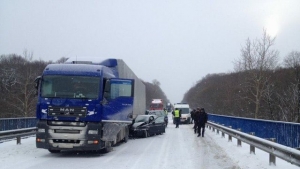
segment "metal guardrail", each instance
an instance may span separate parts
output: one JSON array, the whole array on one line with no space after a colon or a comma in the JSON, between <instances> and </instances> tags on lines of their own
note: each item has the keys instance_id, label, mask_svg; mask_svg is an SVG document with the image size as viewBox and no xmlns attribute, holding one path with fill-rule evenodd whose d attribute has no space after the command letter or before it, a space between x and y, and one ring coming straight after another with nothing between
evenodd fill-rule
<instances>
[{"instance_id":1,"label":"metal guardrail","mask_svg":"<svg viewBox=\"0 0 300 169\"><path fill-rule=\"evenodd\" d=\"M36 127L31 127L33 128L27 128L14 130L0 131L0 140L2 140L16 138L17 142L17 144L21 144L21 137L31 135L36 134Z\"/></svg>"},{"instance_id":2,"label":"metal guardrail","mask_svg":"<svg viewBox=\"0 0 300 169\"><path fill-rule=\"evenodd\" d=\"M36 117L24 117L20 118L0 118L0 131L13 130L17 129L26 128L35 127L37 123L37 121Z\"/></svg>"},{"instance_id":3,"label":"metal guardrail","mask_svg":"<svg viewBox=\"0 0 300 169\"><path fill-rule=\"evenodd\" d=\"M241 117L229 116L213 114L208 114L208 120L215 123L229 127L230 125L232 129L240 130L245 133L255 133L255 136L265 139L268 138L275 138L277 143L286 146L293 148L300 148L300 123L296 123L280 121L274 121L261 119L257 119Z\"/></svg>"},{"instance_id":4,"label":"metal guardrail","mask_svg":"<svg viewBox=\"0 0 300 169\"><path fill-rule=\"evenodd\" d=\"M276 157L278 157L286 161L296 165L300 167L300 152L299 150L282 145L275 143L271 141L254 136L253 135L244 133L240 131L236 130L220 125L211 122L207 122L207 126L210 128L213 128L213 132L216 128L217 132L217 133L222 132L222 137L225 137L225 134L229 135L228 136L229 141L232 141L232 137L236 138L238 146L241 146L242 142L244 142L250 145L250 154L255 154L255 148L258 148L268 153L269 153L269 164L272 165L276 165ZM23 136L32 135L36 133L36 127L31 127L33 128L28 128L13 130L4 131L0 131L0 140L13 138L17 138L17 144L21 144L21 137Z\"/></svg>"},{"instance_id":5,"label":"metal guardrail","mask_svg":"<svg viewBox=\"0 0 300 169\"><path fill-rule=\"evenodd\" d=\"M286 161L296 165L300 167L300 151L296 149L275 143L271 141L264 139L248 134L220 125L210 122L209 121L206 125L213 128L213 132L216 128L218 134L219 131L223 132L222 133L222 137L226 137L225 136L226 133L228 136L229 141L232 141L232 137L236 138L238 146L241 146L242 141L250 145L250 152L251 154L255 154L255 147L260 149L268 153L269 153L269 164L272 165L276 165L276 157L278 157Z\"/></svg>"}]
</instances>

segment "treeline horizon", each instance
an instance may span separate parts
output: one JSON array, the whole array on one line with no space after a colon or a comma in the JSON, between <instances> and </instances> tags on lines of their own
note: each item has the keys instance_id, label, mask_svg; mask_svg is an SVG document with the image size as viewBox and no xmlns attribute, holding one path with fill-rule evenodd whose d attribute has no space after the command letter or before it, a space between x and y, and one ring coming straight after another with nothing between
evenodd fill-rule
<instances>
[{"instance_id":1,"label":"treeline horizon","mask_svg":"<svg viewBox=\"0 0 300 169\"><path fill-rule=\"evenodd\" d=\"M33 54L25 50L23 56L15 54L0 55L0 76L1 80L0 85L0 118L7 118L30 117L36 117L36 110L37 98L34 79L41 75L44 69L48 64L57 63L62 63L68 59L68 58L63 57L58 60L54 62L53 61L33 60ZM146 108L148 109L152 100L153 99L160 98L168 102L168 100L166 96L160 87L160 82L154 79L152 83L148 82L142 81L145 85L146 89Z\"/></svg>"},{"instance_id":2,"label":"treeline horizon","mask_svg":"<svg viewBox=\"0 0 300 169\"><path fill-rule=\"evenodd\" d=\"M203 107L208 113L241 117L291 122L295 122L300 123L300 52L292 51L285 57L282 64L278 64L278 56L279 52L272 48L275 42L275 38L270 37L264 30L263 35L260 39L250 40L249 37L241 50L241 57L234 61L234 71L230 73L209 74L200 80L191 88L184 95L183 101L188 102L192 108Z\"/></svg>"},{"instance_id":3,"label":"treeline horizon","mask_svg":"<svg viewBox=\"0 0 300 169\"><path fill-rule=\"evenodd\" d=\"M289 122L296 122L300 123L300 52L296 51L291 51L288 55L284 57L283 63L278 64L278 50L274 49L275 39L269 36L264 30L261 38L251 40L248 38L241 50L241 56L234 61L234 71L230 73L208 74L187 91L183 97L182 102L189 103L191 108L203 107L208 113L233 116ZM1 79L0 88L1 93L0 102L0 118L27 117L31 117L35 116L35 112L37 99L34 83L35 78L41 75L47 64L54 63L63 63L67 58L63 57L55 62L39 60L32 61L32 54L24 50L24 56L14 54L0 55L0 75ZM146 109L148 109L152 99L163 99L166 105L169 101L167 97L160 87L160 82L155 79L151 82L146 82L141 79L146 87Z\"/></svg>"}]
</instances>

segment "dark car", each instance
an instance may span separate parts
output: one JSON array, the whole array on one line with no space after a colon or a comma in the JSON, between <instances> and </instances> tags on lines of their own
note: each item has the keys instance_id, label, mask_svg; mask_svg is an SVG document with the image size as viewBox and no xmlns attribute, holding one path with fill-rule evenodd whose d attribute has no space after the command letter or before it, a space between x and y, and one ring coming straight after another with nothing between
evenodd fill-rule
<instances>
[{"instance_id":1,"label":"dark car","mask_svg":"<svg viewBox=\"0 0 300 169\"><path fill-rule=\"evenodd\" d=\"M130 127L130 136L133 137L145 137L145 138L149 136L165 133L165 123L164 118L162 115L161 117L154 115L138 115L134 120L131 126Z\"/></svg>"},{"instance_id":2,"label":"dark car","mask_svg":"<svg viewBox=\"0 0 300 169\"><path fill-rule=\"evenodd\" d=\"M164 117L165 125L166 128L168 124L168 118L167 113L163 110L150 110L146 113L148 113L148 115L156 115L160 117Z\"/></svg>"}]
</instances>

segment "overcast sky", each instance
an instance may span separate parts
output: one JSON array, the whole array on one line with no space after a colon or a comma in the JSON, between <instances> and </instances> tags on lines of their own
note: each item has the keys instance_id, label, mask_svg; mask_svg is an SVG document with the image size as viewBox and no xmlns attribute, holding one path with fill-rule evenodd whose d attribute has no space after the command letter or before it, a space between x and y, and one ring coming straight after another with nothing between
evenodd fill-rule
<instances>
[{"instance_id":1,"label":"overcast sky","mask_svg":"<svg viewBox=\"0 0 300 169\"><path fill-rule=\"evenodd\" d=\"M219 73L228 73L233 71L233 60L240 58L240 50L247 38L253 39L262 37L264 27L269 34L276 37L274 49L280 51L280 62L290 51L300 51L300 0L249 0L245 1L237 0L83 0L0 0L0 55L13 53L22 55L25 49L33 53L34 59L50 60L55 61L63 57L70 57L75 56L82 57L86 56L90 57L113 58L123 59L136 74L139 78L150 83L155 79L161 83L161 88L172 103L181 101L185 93L200 80L208 74Z\"/></svg>"}]
</instances>

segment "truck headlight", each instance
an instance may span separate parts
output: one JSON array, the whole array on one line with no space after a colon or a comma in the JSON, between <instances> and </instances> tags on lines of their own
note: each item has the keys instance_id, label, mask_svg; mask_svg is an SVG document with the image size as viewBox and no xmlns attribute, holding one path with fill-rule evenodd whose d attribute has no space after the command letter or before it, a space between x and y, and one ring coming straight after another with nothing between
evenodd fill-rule
<instances>
[{"instance_id":1,"label":"truck headlight","mask_svg":"<svg viewBox=\"0 0 300 169\"><path fill-rule=\"evenodd\" d=\"M45 129L44 128L40 128L39 127L38 132L45 133Z\"/></svg>"},{"instance_id":2,"label":"truck headlight","mask_svg":"<svg viewBox=\"0 0 300 169\"><path fill-rule=\"evenodd\" d=\"M88 130L88 134L98 134L98 130Z\"/></svg>"}]
</instances>

